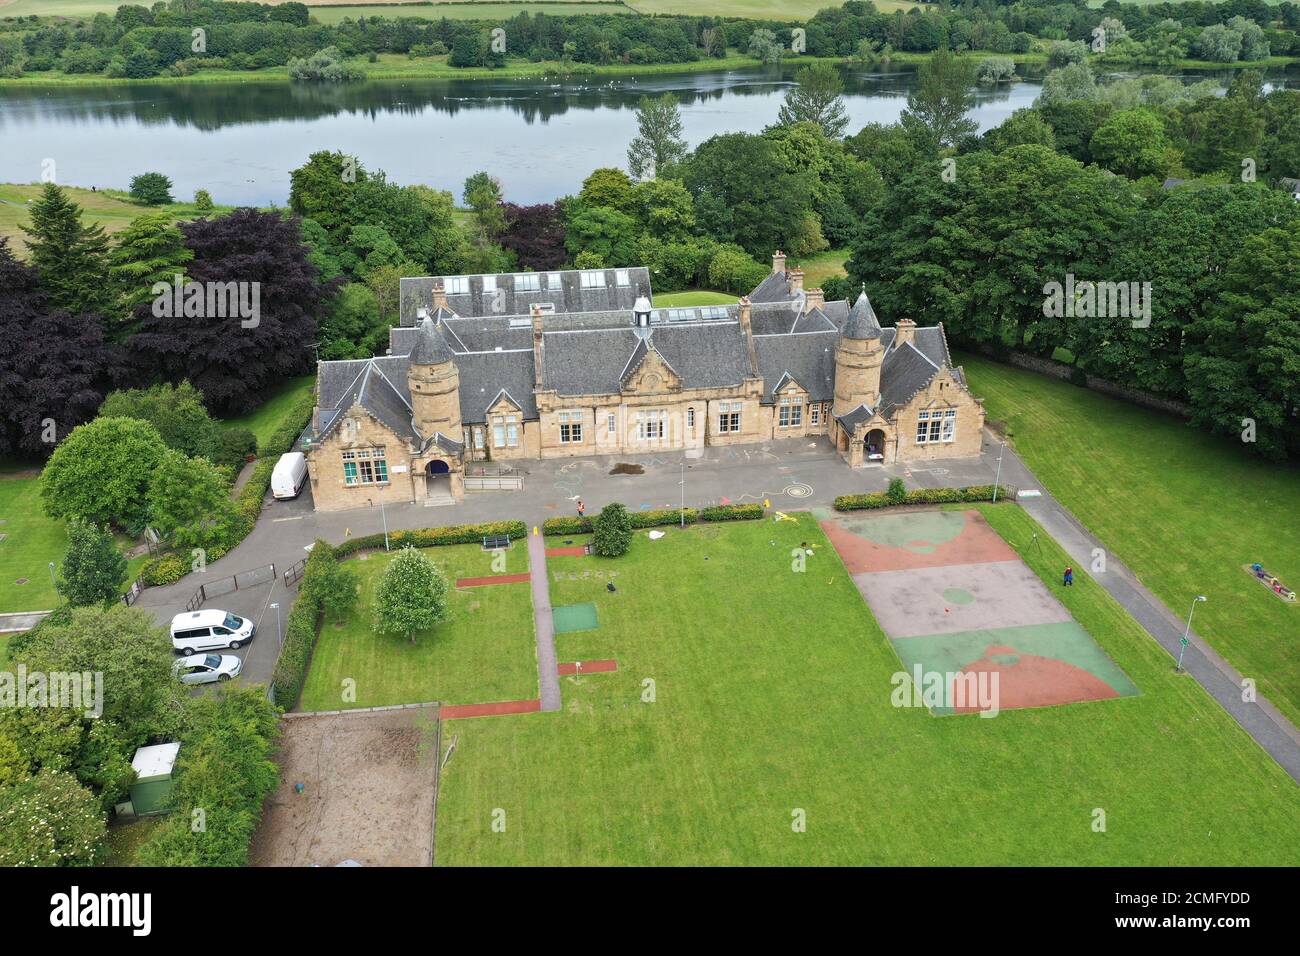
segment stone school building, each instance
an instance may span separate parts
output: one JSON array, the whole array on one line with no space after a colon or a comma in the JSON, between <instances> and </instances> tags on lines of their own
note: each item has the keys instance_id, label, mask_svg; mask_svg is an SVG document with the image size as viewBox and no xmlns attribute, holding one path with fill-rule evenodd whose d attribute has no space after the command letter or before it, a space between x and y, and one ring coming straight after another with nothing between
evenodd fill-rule
<instances>
[{"instance_id":1,"label":"stone school building","mask_svg":"<svg viewBox=\"0 0 1300 956\"><path fill-rule=\"evenodd\" d=\"M306 453L316 508L325 510L463 496L466 464L546 458L664 452L697 453L706 446L761 443L782 438L827 435L850 467L979 455L985 411L968 389L962 369L952 365L942 325L918 328L909 318L882 329L864 290L854 302L828 302L776 253L771 273L750 295L729 306L653 308L649 272L643 268L412 278L400 282L400 325L390 330L389 354L371 359L319 362L316 407Z\"/></svg>"}]
</instances>

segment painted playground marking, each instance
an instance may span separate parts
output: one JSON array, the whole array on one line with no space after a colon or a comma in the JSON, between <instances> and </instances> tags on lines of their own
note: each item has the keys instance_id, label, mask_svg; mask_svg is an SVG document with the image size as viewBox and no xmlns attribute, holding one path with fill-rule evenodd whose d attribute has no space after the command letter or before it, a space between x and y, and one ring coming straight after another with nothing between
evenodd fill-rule
<instances>
[{"instance_id":1,"label":"painted playground marking","mask_svg":"<svg viewBox=\"0 0 1300 956\"><path fill-rule=\"evenodd\" d=\"M439 717L445 720L508 715L540 712L541 704L540 699L511 701L463 705L444 705L440 708Z\"/></svg>"},{"instance_id":2,"label":"painted playground marking","mask_svg":"<svg viewBox=\"0 0 1300 956\"><path fill-rule=\"evenodd\" d=\"M486 586L502 584L518 583L531 580L531 573L519 573L515 574L497 575L460 579L456 580L456 588Z\"/></svg>"},{"instance_id":3,"label":"painted playground marking","mask_svg":"<svg viewBox=\"0 0 1300 956\"><path fill-rule=\"evenodd\" d=\"M573 675L591 673L602 673L613 672L617 670L617 661L612 659L593 660L558 663L557 670L558 675Z\"/></svg>"},{"instance_id":4,"label":"painted playground marking","mask_svg":"<svg viewBox=\"0 0 1300 956\"><path fill-rule=\"evenodd\" d=\"M811 496L815 490L809 485L802 482L796 482L787 486L783 489L783 493L790 497L797 498L803 498Z\"/></svg>"},{"instance_id":5,"label":"painted playground marking","mask_svg":"<svg viewBox=\"0 0 1300 956\"><path fill-rule=\"evenodd\" d=\"M1138 688L1073 617L1048 586L987 523L977 510L824 518L820 522L905 667L895 676L896 706L927 706L935 716L975 712L991 717L998 711L1109 699L1139 694Z\"/></svg>"}]
</instances>

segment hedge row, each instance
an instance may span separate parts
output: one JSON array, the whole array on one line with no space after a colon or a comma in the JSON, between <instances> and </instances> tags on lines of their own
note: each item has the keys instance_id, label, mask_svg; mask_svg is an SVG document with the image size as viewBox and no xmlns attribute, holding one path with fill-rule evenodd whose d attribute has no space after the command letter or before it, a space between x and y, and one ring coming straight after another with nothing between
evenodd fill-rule
<instances>
[{"instance_id":1,"label":"hedge row","mask_svg":"<svg viewBox=\"0 0 1300 956\"><path fill-rule=\"evenodd\" d=\"M409 530L391 531L388 536L390 547L397 548L408 544L420 548L458 544L481 543L483 536L505 535L512 539L519 539L527 536L527 527L523 521L498 521L493 522ZM361 551L385 547L385 539L382 533L349 538L334 548L334 554L340 558Z\"/></svg>"},{"instance_id":2,"label":"hedge row","mask_svg":"<svg viewBox=\"0 0 1300 956\"><path fill-rule=\"evenodd\" d=\"M309 556L299 586L299 593L288 616L283 641L272 677L275 703L286 711L295 706L301 693L314 648L323 607L323 597L319 590L312 586L313 578L321 572L322 566L336 562L335 555L326 543L318 541Z\"/></svg>"},{"instance_id":3,"label":"hedge row","mask_svg":"<svg viewBox=\"0 0 1300 956\"><path fill-rule=\"evenodd\" d=\"M633 529L645 529L682 523L689 524L741 520L757 520L764 516L764 509L758 504L709 506L703 509L660 509L628 512ZM554 536L591 533L593 529L593 519L588 517L567 516L547 519L542 524L543 534Z\"/></svg>"},{"instance_id":4,"label":"hedge row","mask_svg":"<svg viewBox=\"0 0 1300 956\"><path fill-rule=\"evenodd\" d=\"M904 498L896 500L884 492L837 496L834 501L834 508L839 511L876 509L897 505L954 503L992 501L994 485L983 485L958 488L913 489L907 492ZM999 487L998 498L1014 497L1014 490L1004 485Z\"/></svg>"}]
</instances>

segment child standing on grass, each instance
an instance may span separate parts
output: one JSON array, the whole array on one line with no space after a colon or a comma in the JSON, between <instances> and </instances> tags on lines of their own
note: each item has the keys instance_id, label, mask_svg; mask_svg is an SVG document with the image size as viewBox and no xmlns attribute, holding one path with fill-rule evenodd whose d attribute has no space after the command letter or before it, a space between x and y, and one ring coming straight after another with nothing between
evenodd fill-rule
<instances>
[{"instance_id":1,"label":"child standing on grass","mask_svg":"<svg viewBox=\"0 0 1300 956\"><path fill-rule=\"evenodd\" d=\"M1068 565L1064 571L1064 586L1072 586L1073 580L1073 569Z\"/></svg>"}]
</instances>

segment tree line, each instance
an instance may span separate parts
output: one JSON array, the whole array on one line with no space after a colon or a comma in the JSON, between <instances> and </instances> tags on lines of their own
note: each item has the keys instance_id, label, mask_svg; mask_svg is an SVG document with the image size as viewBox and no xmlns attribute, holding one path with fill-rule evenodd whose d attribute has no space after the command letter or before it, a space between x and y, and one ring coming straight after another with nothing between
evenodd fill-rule
<instances>
[{"instance_id":1,"label":"tree line","mask_svg":"<svg viewBox=\"0 0 1300 956\"><path fill-rule=\"evenodd\" d=\"M344 80L364 75L344 62L351 57L399 54L415 58L445 56L452 67L500 68L510 59L558 62L575 71L611 64L703 63L736 52L769 61L799 55L858 58L896 51L927 53L942 49L1028 54L1045 41L1095 41L1103 20L1121 20L1129 26L1123 37L1105 29L1112 62L1160 62L1190 56L1224 63L1300 53L1300 6L1288 0L1274 7L1260 0L1139 5L1108 2L1097 10L1085 1L1020 0L1005 5L967 0L959 4L882 13L868 0L854 0L822 10L805 22L708 16L560 15L521 13L502 20L450 20L443 18L364 16L327 26L311 19L309 7L297 2L274 5L218 0L172 0L151 6L123 5L112 15L53 21L32 16L0 20L0 78L53 71L130 78L188 75L199 69L251 70L288 65L300 79ZM494 41L492 31L499 28L504 45ZM1254 42L1242 44L1245 31Z\"/></svg>"}]
</instances>

